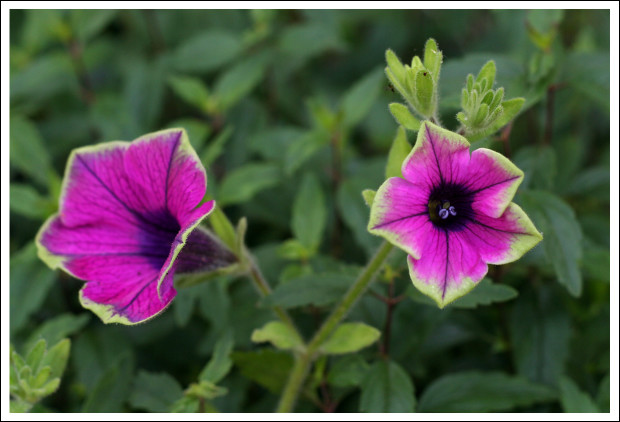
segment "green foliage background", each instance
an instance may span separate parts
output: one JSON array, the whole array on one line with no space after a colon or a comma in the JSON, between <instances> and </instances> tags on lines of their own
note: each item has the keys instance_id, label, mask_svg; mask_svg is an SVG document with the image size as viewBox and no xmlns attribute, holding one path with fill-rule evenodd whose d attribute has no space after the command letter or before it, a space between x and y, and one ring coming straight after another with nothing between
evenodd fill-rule
<instances>
[{"instance_id":1,"label":"green foliage background","mask_svg":"<svg viewBox=\"0 0 620 422\"><path fill-rule=\"evenodd\" d=\"M293 360L289 353L251 342L252 332L274 318L267 305L278 304L291 312L305 336L309 338L381 241L366 232L368 212L360 191L377 188L384 179L386 159L398 127L387 106L400 100L383 75L385 49L391 48L405 62L422 53L425 40L434 37L444 55L438 99L443 125L454 131L465 79L492 58L497 64L496 86L504 86L507 98L523 96L527 102L510 130L475 142L508 155L527 175L515 201L524 207L546 239L517 263L490 269L489 278L474 297L439 310L411 287L403 253L392 254L389 272L370 290L377 295L406 295L394 308L388 337L385 329L386 305L371 294L365 295L347 318L381 329L379 342L355 354L336 355L318 360L296 408L300 411L534 411L609 411L610 254L609 11L447 11L150 10L12 10L10 16L11 119L10 148L11 343L23 354L42 337L51 345L68 336L72 340L71 353L59 390L35 406L34 411L198 411L257 412L273 410ZM208 190L232 221L248 217L247 241L276 292L261 302L246 278L221 278L180 291L169 310L154 320L136 327L106 326L77 303L80 282L61 272L53 272L37 259L32 239L45 218L56 211L60 183L69 151L79 146L118 139L131 140L149 131L184 126L209 173ZM187 387L199 381L208 387L211 400L194 400Z\"/></svg>"}]
</instances>

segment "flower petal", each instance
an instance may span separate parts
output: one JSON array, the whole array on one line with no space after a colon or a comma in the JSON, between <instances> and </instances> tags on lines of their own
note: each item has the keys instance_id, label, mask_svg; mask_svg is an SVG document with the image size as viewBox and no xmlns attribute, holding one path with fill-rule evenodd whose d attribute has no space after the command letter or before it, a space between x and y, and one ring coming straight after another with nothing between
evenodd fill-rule
<instances>
[{"instance_id":1,"label":"flower petal","mask_svg":"<svg viewBox=\"0 0 620 422\"><path fill-rule=\"evenodd\" d=\"M126 153L124 164L127 175L139 189L135 189L133 193L142 204L148 204L151 210L164 210L175 218L183 226L188 223L189 214L200 202L203 198L206 190L206 173L200 161L192 147L184 130L180 129L171 129L146 135L132 142Z\"/></svg>"},{"instance_id":2,"label":"flower petal","mask_svg":"<svg viewBox=\"0 0 620 422\"><path fill-rule=\"evenodd\" d=\"M132 324L143 321L154 316L163 310L176 294L174 290L166 292L161 301L157 296L156 286L162 266L170 251L170 238L163 237L161 232L142 231L138 226L120 227L107 223L71 227L64 224L59 216L53 216L44 224L36 239L40 257L52 268L60 267L73 276L88 281L79 296L84 306L91 309L106 323L115 322Z\"/></svg>"},{"instance_id":3,"label":"flower petal","mask_svg":"<svg viewBox=\"0 0 620 422\"><path fill-rule=\"evenodd\" d=\"M439 307L443 308L447 304L469 292L487 273L488 268L476 250L467 243L467 239L463 237L462 232L450 231L433 227L424 247L420 259L408 256L410 276L415 287L436 301Z\"/></svg>"},{"instance_id":4,"label":"flower petal","mask_svg":"<svg viewBox=\"0 0 620 422\"><path fill-rule=\"evenodd\" d=\"M470 190L474 196L472 207L474 211L496 218L502 215L512 200L517 189L523 179L523 172L504 156L492 150L481 148L472 153L467 172L462 182Z\"/></svg>"},{"instance_id":5,"label":"flower petal","mask_svg":"<svg viewBox=\"0 0 620 422\"><path fill-rule=\"evenodd\" d=\"M428 187L413 184L401 178L394 177L387 180L378 190L373 201L368 227L369 232L383 237L392 243L398 246L414 257L419 257L428 232L433 228L428 216Z\"/></svg>"},{"instance_id":6,"label":"flower petal","mask_svg":"<svg viewBox=\"0 0 620 422\"><path fill-rule=\"evenodd\" d=\"M403 177L413 183L425 185L430 189L441 184L456 183L463 179L469 160L469 142L462 136L439 127L429 122L424 122L419 131L416 143L409 155L403 163L402 170Z\"/></svg>"},{"instance_id":7,"label":"flower petal","mask_svg":"<svg viewBox=\"0 0 620 422\"><path fill-rule=\"evenodd\" d=\"M171 247L170 252L160 272L157 284L157 291L163 297L166 291L172 289L172 278L167 277L169 273L173 273L177 264L176 259L186 243L190 234L213 209L216 201L212 200L203 204L195 210L186 216L186 220L188 220L175 237Z\"/></svg>"},{"instance_id":8,"label":"flower petal","mask_svg":"<svg viewBox=\"0 0 620 422\"><path fill-rule=\"evenodd\" d=\"M471 248L476 249L486 263L495 264L503 264L515 261L542 240L542 236L522 209L514 203L510 203L504 213L498 218L492 218L482 214L477 214L465 227L462 234L466 239Z\"/></svg>"}]
</instances>

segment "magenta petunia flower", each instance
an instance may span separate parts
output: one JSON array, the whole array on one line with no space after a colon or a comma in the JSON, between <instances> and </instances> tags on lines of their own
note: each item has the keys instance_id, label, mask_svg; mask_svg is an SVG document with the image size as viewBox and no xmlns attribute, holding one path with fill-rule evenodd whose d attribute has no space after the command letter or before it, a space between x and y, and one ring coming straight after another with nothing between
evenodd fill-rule
<instances>
[{"instance_id":1,"label":"magenta petunia flower","mask_svg":"<svg viewBox=\"0 0 620 422\"><path fill-rule=\"evenodd\" d=\"M37 234L36 240L39 256L52 268L60 268L87 282L80 292L80 300L83 306L92 310L105 322L132 324L147 320L164 310L176 295L173 280L175 272L205 271L228 265L234 260L234 256L197 225L214 209L215 201L200 204L206 192L206 174L183 129L172 129L146 135L131 142L112 142L73 150L69 159L63 184L58 214L49 218Z\"/></svg>"},{"instance_id":2,"label":"magenta petunia flower","mask_svg":"<svg viewBox=\"0 0 620 422\"><path fill-rule=\"evenodd\" d=\"M368 230L372 233L382 236L408 253L408 263L413 284L422 292L435 300L442 307L470 291L487 273L489 264L502 264L515 261L543 238L522 209L511 201L523 177L523 172L502 155L489 149L481 148L469 153L470 144L464 137L425 121L419 130L416 144L402 165L403 178L393 177L384 182L377 192L372 205Z\"/></svg>"}]
</instances>

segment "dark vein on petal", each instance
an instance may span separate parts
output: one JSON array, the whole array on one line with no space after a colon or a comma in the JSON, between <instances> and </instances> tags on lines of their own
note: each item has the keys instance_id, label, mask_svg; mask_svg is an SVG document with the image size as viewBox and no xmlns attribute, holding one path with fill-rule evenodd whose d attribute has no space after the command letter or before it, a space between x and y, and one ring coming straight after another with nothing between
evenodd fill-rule
<instances>
[{"instance_id":1,"label":"dark vein on petal","mask_svg":"<svg viewBox=\"0 0 620 422\"><path fill-rule=\"evenodd\" d=\"M530 233L505 230L493 227L476 220L470 217L465 216L463 217L467 219L470 221L475 224L495 231L511 234L528 235L533 235Z\"/></svg>"},{"instance_id":2,"label":"dark vein on petal","mask_svg":"<svg viewBox=\"0 0 620 422\"><path fill-rule=\"evenodd\" d=\"M446 240L446 263L444 275L444 280L442 290L443 288L442 295L442 301L445 297L445 296L447 288L447 282L449 263L449 236L448 231L444 229L444 232Z\"/></svg>"},{"instance_id":3,"label":"dark vein on petal","mask_svg":"<svg viewBox=\"0 0 620 422\"><path fill-rule=\"evenodd\" d=\"M516 176L497 182L493 183L487 186L470 192L471 195L475 194L492 187L508 182L512 181L519 178L521 176Z\"/></svg>"},{"instance_id":4,"label":"dark vein on petal","mask_svg":"<svg viewBox=\"0 0 620 422\"><path fill-rule=\"evenodd\" d=\"M403 217L384 223L382 223L373 227L373 229L377 229L400 221L414 217L421 216L427 214L426 210L423 212L414 214Z\"/></svg>"},{"instance_id":5,"label":"dark vein on petal","mask_svg":"<svg viewBox=\"0 0 620 422\"><path fill-rule=\"evenodd\" d=\"M126 305L118 310L119 314L124 311L135 302L135 301L145 290L149 285L150 284L158 279L159 278L155 278L145 283L140 289L132 298L127 305Z\"/></svg>"},{"instance_id":6,"label":"dark vein on petal","mask_svg":"<svg viewBox=\"0 0 620 422\"><path fill-rule=\"evenodd\" d=\"M432 150L436 161L437 167L439 173L441 185L445 183L444 180L439 163L437 154L435 150L434 142L432 141L432 137L429 129L426 125L426 130L428 139L431 145Z\"/></svg>"},{"instance_id":7,"label":"dark vein on petal","mask_svg":"<svg viewBox=\"0 0 620 422\"><path fill-rule=\"evenodd\" d=\"M150 257L163 258L167 258L168 254L147 253L143 252L101 252L99 253L58 253L61 255L71 257L78 257L101 256L139 256Z\"/></svg>"},{"instance_id":8,"label":"dark vein on petal","mask_svg":"<svg viewBox=\"0 0 620 422\"><path fill-rule=\"evenodd\" d=\"M145 219L144 216L131 208L112 191L101 179L87 164L79 154L75 156L81 163L96 180L100 183L102 187L112 195L125 209L138 218L138 219L151 226L159 229L166 232L172 233L176 233L176 231L173 231L168 228L155 223L155 222Z\"/></svg>"}]
</instances>

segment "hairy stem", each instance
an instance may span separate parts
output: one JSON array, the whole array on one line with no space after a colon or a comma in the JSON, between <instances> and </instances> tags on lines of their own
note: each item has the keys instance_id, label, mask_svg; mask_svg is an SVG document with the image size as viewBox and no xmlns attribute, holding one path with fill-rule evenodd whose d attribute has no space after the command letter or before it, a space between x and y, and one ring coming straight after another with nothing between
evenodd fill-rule
<instances>
[{"instance_id":1,"label":"hairy stem","mask_svg":"<svg viewBox=\"0 0 620 422\"><path fill-rule=\"evenodd\" d=\"M307 346L306 353L296 356L295 364L284 389L277 410L279 412L291 412L308 373L312 362L315 357L321 345L326 341L353 306L365 291L382 265L384 261L393 247L390 243L384 242L340 302L332 312Z\"/></svg>"}]
</instances>

